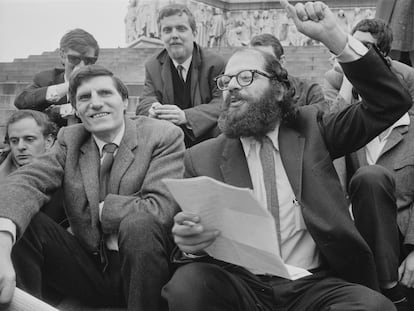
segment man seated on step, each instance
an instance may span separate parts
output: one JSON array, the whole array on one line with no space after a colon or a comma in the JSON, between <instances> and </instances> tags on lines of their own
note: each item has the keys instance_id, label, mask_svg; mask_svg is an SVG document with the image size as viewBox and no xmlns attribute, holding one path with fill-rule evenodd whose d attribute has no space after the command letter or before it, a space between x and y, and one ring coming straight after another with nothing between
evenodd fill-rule
<instances>
[{"instance_id":1,"label":"man seated on step","mask_svg":"<svg viewBox=\"0 0 414 311\"><path fill-rule=\"evenodd\" d=\"M392 70L402 82L404 86L408 89L414 103L414 68L398 61L392 59L388 56L391 49L391 45L393 40L393 35L391 29L386 22L380 19L375 18L373 19L363 19L355 26L351 32L352 35L364 44L369 47L373 45L384 55ZM349 81L343 79L344 76L340 66L336 63L333 69L326 72L324 82L322 85L325 96L329 104L335 102L335 105L330 105L330 110L334 111L339 110L348 105L347 103L351 101L355 102L358 98L355 92L350 94L346 92L350 98L345 98L345 102L341 104L341 99L343 99L340 90L349 86ZM414 108L414 104L411 110L410 108L410 114L413 114Z\"/></svg>"},{"instance_id":2,"label":"man seated on step","mask_svg":"<svg viewBox=\"0 0 414 311\"><path fill-rule=\"evenodd\" d=\"M311 271L311 275L293 281L276 276L253 271L206 256L204 251L221 233L205 229L199 215L181 212L176 215L173 230L174 239L179 249L172 258L185 264L179 267L170 281L163 289L163 295L168 301L170 311L202 310L306 310L310 311L331 310L353 310L386 311L395 310L393 303L380 293L375 263L371 250L355 226L348 209L348 204L331 161L360 147L400 118L411 106L410 95L387 66L382 55L374 49L368 50L361 42L343 32L331 10L322 2L298 3L292 7L286 0L281 2L293 19L298 30L313 39L321 42L336 55L344 71L360 93L363 100L360 104L351 106L341 113L326 114L312 105L295 107L288 85L287 74L273 56L260 50L252 49L238 51L228 60L224 74L216 78L218 87L223 90L224 108L218 122L223 134L188 149L185 159L185 177L208 176L235 186L253 189L253 193L264 208L270 209L277 231L273 242L284 263Z\"/></svg>"},{"instance_id":3,"label":"man seated on step","mask_svg":"<svg viewBox=\"0 0 414 311\"><path fill-rule=\"evenodd\" d=\"M127 306L128 310L162 311L161 288L170 279L169 254L172 243L170 232L173 216L179 209L161 180L165 178L181 178L183 173L183 161L184 147L182 131L170 123L145 117L127 118L125 113L128 102L128 91L124 83L103 67L96 65L89 65L81 68L70 78L69 91L71 102L82 122L71 126L61 128L53 148L43 156L19 169L0 182L0 304L10 303L17 279L17 286L40 298L42 288L47 285L69 298L74 298L92 306ZM70 230L65 230L37 211L48 202L51 193L59 187L63 188L65 204Z\"/></svg>"},{"instance_id":4,"label":"man seated on step","mask_svg":"<svg viewBox=\"0 0 414 311\"><path fill-rule=\"evenodd\" d=\"M7 121L6 126L5 141L9 146L9 151L3 162L0 165L0 180L2 180L19 168L32 162L37 158L52 148L56 138L57 130L55 123L50 121L47 115L41 112L33 110L20 110L13 113ZM66 218L63 205L62 192L58 189L52 196L49 203L42 207L42 211L58 223L62 223Z\"/></svg>"},{"instance_id":5,"label":"man seated on step","mask_svg":"<svg viewBox=\"0 0 414 311\"><path fill-rule=\"evenodd\" d=\"M291 87L294 91L293 97L298 106L311 105L315 105L324 111L329 108L324 96L321 86L317 83L309 81L305 79L289 75L288 78ZM278 38L271 34L266 33L254 36L250 41L250 46L264 51L273 54L280 63L282 67L286 67L286 57L284 53L284 50Z\"/></svg>"},{"instance_id":6,"label":"man seated on step","mask_svg":"<svg viewBox=\"0 0 414 311\"><path fill-rule=\"evenodd\" d=\"M179 4L172 4L161 8L157 21L161 37L165 48L146 62L145 67L145 85L143 93L136 111L137 115L144 115L154 118L166 120L180 127L184 131L186 147L191 146L199 142L218 135L217 122L221 106L221 93L212 79L223 72L225 62L221 56L202 48L195 42L196 32L196 24L194 16L186 6Z\"/></svg>"},{"instance_id":7,"label":"man seated on step","mask_svg":"<svg viewBox=\"0 0 414 311\"><path fill-rule=\"evenodd\" d=\"M59 127L78 122L71 105L69 103L69 97L68 93L69 85L69 78L72 73L85 65L94 64L97 60L99 53L99 47L97 42L91 34L82 29L75 29L68 32L61 38L60 42L59 57L64 68L56 68L40 72L34 76L33 82L20 93L16 98L14 104L18 109L31 109L45 112Z\"/></svg>"}]
</instances>

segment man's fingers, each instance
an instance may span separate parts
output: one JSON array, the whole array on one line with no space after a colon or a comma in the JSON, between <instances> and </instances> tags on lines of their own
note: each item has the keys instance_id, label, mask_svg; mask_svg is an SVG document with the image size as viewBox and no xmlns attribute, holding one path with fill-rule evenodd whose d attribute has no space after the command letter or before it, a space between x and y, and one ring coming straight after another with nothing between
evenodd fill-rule
<instances>
[{"instance_id":1,"label":"man's fingers","mask_svg":"<svg viewBox=\"0 0 414 311\"><path fill-rule=\"evenodd\" d=\"M14 280L11 280L7 281L3 281L4 283L0 293L0 306L7 306L11 301L12 300L15 288L15 284L16 285Z\"/></svg>"},{"instance_id":2,"label":"man's fingers","mask_svg":"<svg viewBox=\"0 0 414 311\"><path fill-rule=\"evenodd\" d=\"M327 7L325 3L319 1L314 3L314 8L316 15L320 21L322 19L326 16L325 15L324 11Z\"/></svg>"},{"instance_id":3,"label":"man's fingers","mask_svg":"<svg viewBox=\"0 0 414 311\"><path fill-rule=\"evenodd\" d=\"M314 4L310 2L307 2L305 5L305 10L308 17L310 19L314 21L319 21L319 17L317 15L315 11Z\"/></svg>"}]
</instances>

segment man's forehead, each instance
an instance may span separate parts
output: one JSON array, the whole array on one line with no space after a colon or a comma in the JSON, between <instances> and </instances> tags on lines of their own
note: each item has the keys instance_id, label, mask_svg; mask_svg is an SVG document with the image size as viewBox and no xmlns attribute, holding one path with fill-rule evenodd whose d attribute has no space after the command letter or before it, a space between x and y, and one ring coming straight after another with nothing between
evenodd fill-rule
<instances>
[{"instance_id":1,"label":"man's forehead","mask_svg":"<svg viewBox=\"0 0 414 311\"><path fill-rule=\"evenodd\" d=\"M249 51L236 52L233 56L231 56L227 63L225 71L226 74L231 73L229 74L234 74L242 70L250 70L252 69L263 70L264 64L264 60L262 55L257 51L253 51L251 50Z\"/></svg>"},{"instance_id":2,"label":"man's forehead","mask_svg":"<svg viewBox=\"0 0 414 311\"><path fill-rule=\"evenodd\" d=\"M188 15L184 12L180 12L182 13L179 13L168 16L163 17L160 21L160 25L162 26L175 24L179 23L180 24L184 24L189 25L189 19Z\"/></svg>"},{"instance_id":3,"label":"man's forehead","mask_svg":"<svg viewBox=\"0 0 414 311\"><path fill-rule=\"evenodd\" d=\"M108 76L95 76L97 77L92 77L81 82L81 83L77 89L77 93L81 92L94 90L104 88L111 88L109 89L115 88L115 85L113 80L112 77Z\"/></svg>"},{"instance_id":4,"label":"man's forehead","mask_svg":"<svg viewBox=\"0 0 414 311\"><path fill-rule=\"evenodd\" d=\"M29 136L33 136L36 134L41 133L42 129L33 118L29 117L28 117L16 121L16 122L11 123L8 128L9 136L18 137Z\"/></svg>"}]
</instances>

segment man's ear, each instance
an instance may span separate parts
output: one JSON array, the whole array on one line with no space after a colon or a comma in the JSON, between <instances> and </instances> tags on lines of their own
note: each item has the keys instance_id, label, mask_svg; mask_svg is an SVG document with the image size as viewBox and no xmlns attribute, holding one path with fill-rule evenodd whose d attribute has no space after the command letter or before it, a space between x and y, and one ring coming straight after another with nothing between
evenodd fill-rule
<instances>
[{"instance_id":1,"label":"man's ear","mask_svg":"<svg viewBox=\"0 0 414 311\"><path fill-rule=\"evenodd\" d=\"M279 58L279 62L283 68L284 66L285 68L286 63L286 59L285 55L281 55L280 60Z\"/></svg>"},{"instance_id":2,"label":"man's ear","mask_svg":"<svg viewBox=\"0 0 414 311\"><path fill-rule=\"evenodd\" d=\"M55 137L53 135L49 134L49 135L45 137L45 147L46 151L50 150L50 149L53 145L55 141Z\"/></svg>"},{"instance_id":3,"label":"man's ear","mask_svg":"<svg viewBox=\"0 0 414 311\"><path fill-rule=\"evenodd\" d=\"M64 50L63 49L59 49L59 56L62 64L65 65L66 61L66 55Z\"/></svg>"}]
</instances>

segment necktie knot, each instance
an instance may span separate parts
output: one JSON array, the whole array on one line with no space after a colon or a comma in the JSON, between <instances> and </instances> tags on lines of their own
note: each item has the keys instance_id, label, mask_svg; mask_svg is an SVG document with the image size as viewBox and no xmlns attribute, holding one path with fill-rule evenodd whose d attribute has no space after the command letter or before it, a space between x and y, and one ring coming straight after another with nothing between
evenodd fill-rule
<instances>
[{"instance_id":1,"label":"necktie knot","mask_svg":"<svg viewBox=\"0 0 414 311\"><path fill-rule=\"evenodd\" d=\"M106 144L105 144L103 148L103 152L107 153L111 153L112 154L116 151L117 147L118 146L114 143L108 143Z\"/></svg>"}]
</instances>

